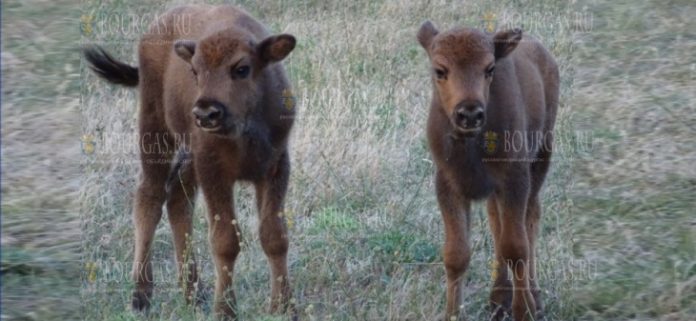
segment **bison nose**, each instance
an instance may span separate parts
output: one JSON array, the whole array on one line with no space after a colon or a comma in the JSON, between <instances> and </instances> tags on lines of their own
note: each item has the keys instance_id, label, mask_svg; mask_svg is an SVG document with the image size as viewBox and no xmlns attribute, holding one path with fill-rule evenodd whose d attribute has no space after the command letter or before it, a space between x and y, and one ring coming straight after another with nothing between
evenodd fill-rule
<instances>
[{"instance_id":1,"label":"bison nose","mask_svg":"<svg viewBox=\"0 0 696 321\"><path fill-rule=\"evenodd\" d=\"M455 113L454 118L458 126L464 129L472 129L477 128L483 126L485 119L485 114L483 108L481 104L475 103L477 104L468 104L460 105L455 109Z\"/></svg>"},{"instance_id":2,"label":"bison nose","mask_svg":"<svg viewBox=\"0 0 696 321\"><path fill-rule=\"evenodd\" d=\"M204 129L213 129L218 127L221 125L221 121L223 117L223 109L217 104L198 104L193 108L192 112L196 120L196 124L200 127Z\"/></svg>"},{"instance_id":3,"label":"bison nose","mask_svg":"<svg viewBox=\"0 0 696 321\"><path fill-rule=\"evenodd\" d=\"M193 113L198 120L218 120L221 118L222 112L216 107L212 106L205 108L201 108L197 106L195 106L193 110Z\"/></svg>"}]
</instances>

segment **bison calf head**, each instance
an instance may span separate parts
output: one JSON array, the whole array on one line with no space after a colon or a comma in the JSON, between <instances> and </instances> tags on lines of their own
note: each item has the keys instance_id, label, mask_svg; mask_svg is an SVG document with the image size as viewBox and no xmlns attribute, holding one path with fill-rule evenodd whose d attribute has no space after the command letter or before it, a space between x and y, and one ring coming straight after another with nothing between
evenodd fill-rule
<instances>
[{"instance_id":1,"label":"bison calf head","mask_svg":"<svg viewBox=\"0 0 696 321\"><path fill-rule=\"evenodd\" d=\"M493 35L489 35L474 29L462 28L440 33L430 21L426 21L420 28L417 37L420 43L429 55L435 92L433 96L450 120L454 137L473 137L480 131L486 121L486 109L489 99L489 89L493 78L496 61L505 57L516 48L522 37L522 31L518 29L499 32Z\"/></svg>"},{"instance_id":2,"label":"bison calf head","mask_svg":"<svg viewBox=\"0 0 696 321\"><path fill-rule=\"evenodd\" d=\"M191 66L191 76L195 78L198 92L192 111L197 126L207 132L224 135L232 138L239 137L243 132L247 123L248 116L252 114L262 96L260 82L262 72L269 64L283 60L294 49L296 41L292 35L282 34L269 37L257 43L251 35L227 29L196 42L191 40L179 40L173 45L177 55Z\"/></svg>"}]
</instances>

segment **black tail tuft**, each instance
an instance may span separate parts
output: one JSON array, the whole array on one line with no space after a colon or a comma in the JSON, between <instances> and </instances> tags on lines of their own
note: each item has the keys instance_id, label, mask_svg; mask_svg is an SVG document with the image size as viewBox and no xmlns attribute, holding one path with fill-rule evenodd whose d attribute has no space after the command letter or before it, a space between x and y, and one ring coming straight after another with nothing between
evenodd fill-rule
<instances>
[{"instance_id":1,"label":"black tail tuft","mask_svg":"<svg viewBox=\"0 0 696 321\"><path fill-rule=\"evenodd\" d=\"M114 58L105 51L99 46L84 47L82 50L84 56L89 62L91 69L102 78L112 83L129 87L137 86L139 81L138 68L119 61Z\"/></svg>"}]
</instances>

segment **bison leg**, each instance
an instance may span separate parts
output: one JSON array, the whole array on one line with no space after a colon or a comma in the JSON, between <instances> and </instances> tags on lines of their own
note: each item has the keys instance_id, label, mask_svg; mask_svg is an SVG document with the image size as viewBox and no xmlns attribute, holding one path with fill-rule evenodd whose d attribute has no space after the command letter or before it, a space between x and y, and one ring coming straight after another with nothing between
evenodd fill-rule
<instances>
[{"instance_id":1,"label":"bison leg","mask_svg":"<svg viewBox=\"0 0 696 321\"><path fill-rule=\"evenodd\" d=\"M537 308L536 314L538 319L543 318L543 304L541 298L541 292L538 283L536 269L536 262L535 245L539 230L539 223L541 215L541 203L538 194L543 184L550 165L550 160L552 152L552 136L548 134L544 145L538 155L539 161L532 163L531 168L531 177L532 181L530 195L528 201L526 217L527 233L530 252L530 284Z\"/></svg>"},{"instance_id":2,"label":"bison leg","mask_svg":"<svg viewBox=\"0 0 696 321\"><path fill-rule=\"evenodd\" d=\"M208 237L215 266L216 274L214 301L214 312L221 320L236 320L236 302L232 286L234 265L240 250L240 236L236 227L236 220L233 208L232 188L233 182L224 179L222 168L218 168L216 160L208 159L199 159L198 155L194 155L194 164L197 178L207 204L208 212Z\"/></svg>"},{"instance_id":3,"label":"bison leg","mask_svg":"<svg viewBox=\"0 0 696 321\"><path fill-rule=\"evenodd\" d=\"M494 285L491 291L490 300L492 319L497 321L504 320L506 313L510 313L511 302L512 298L512 284L508 275L508 268L503 257L501 255L502 251L500 249L502 235L501 232L501 218L496 198L493 196L488 199L487 204L489 223L494 242L495 250L495 258L493 268Z\"/></svg>"},{"instance_id":4,"label":"bison leg","mask_svg":"<svg viewBox=\"0 0 696 321\"><path fill-rule=\"evenodd\" d=\"M512 314L515 321L528 321L533 320L536 313L536 304L531 292L530 275L530 252L526 223L527 201L530 187L529 180L529 171L521 169L514 172L509 181L505 182L503 189L497 193L496 197L499 201L502 217L501 223L500 254L512 273L513 292L512 303Z\"/></svg>"},{"instance_id":5,"label":"bison leg","mask_svg":"<svg viewBox=\"0 0 696 321\"><path fill-rule=\"evenodd\" d=\"M165 200L165 184L169 169L169 155L164 151L152 150L151 147L161 143L154 140L165 136L141 130L141 132L147 132L151 135L142 135L141 150L141 158L143 174L135 195L133 216L135 232L135 245L132 275L135 285L132 301L132 307L136 310L144 310L149 308L153 289L153 277L150 253L152 242L157 225L161 218L163 204ZM141 128L147 129L147 124L141 124Z\"/></svg>"},{"instance_id":6,"label":"bison leg","mask_svg":"<svg viewBox=\"0 0 696 321\"><path fill-rule=\"evenodd\" d=\"M436 189L437 197L444 223L445 233L445 242L443 250L444 261L447 277L446 308L446 320L458 319L462 312L460 308L461 303L461 296L462 278L468 267L471 254L468 237L469 231L469 201L459 197L455 189L453 189L442 173L438 172L436 178Z\"/></svg>"},{"instance_id":7,"label":"bison leg","mask_svg":"<svg viewBox=\"0 0 696 321\"><path fill-rule=\"evenodd\" d=\"M526 218L527 232L529 248L529 262L530 287L536 306L536 319L540 319L543 315L543 307L540 290L538 283L536 269L536 259L535 248L536 240L539 230L539 223L541 212L540 203L538 197L530 197L527 208Z\"/></svg>"},{"instance_id":8,"label":"bison leg","mask_svg":"<svg viewBox=\"0 0 696 321\"><path fill-rule=\"evenodd\" d=\"M181 154L184 150L180 150L173 165L173 171L170 173L167 185L167 197L166 206L170 225L173 235L175 247L175 253L180 284L183 288L186 301L191 304L194 300L195 290L195 286L198 282L197 268L194 253L191 248L192 236L192 213L194 208L196 192L196 185L194 172L192 168L190 157L182 158Z\"/></svg>"},{"instance_id":9,"label":"bison leg","mask_svg":"<svg viewBox=\"0 0 696 321\"><path fill-rule=\"evenodd\" d=\"M290 302L291 292L288 276L287 263L287 253L289 244L287 227L282 212L284 199L287 189L289 174L289 159L286 151L281 157L276 165L271 167L265 178L256 184L257 203L260 217L259 235L262 247L267 257L271 271L271 292L270 313L289 312L296 318L294 308Z\"/></svg>"}]
</instances>

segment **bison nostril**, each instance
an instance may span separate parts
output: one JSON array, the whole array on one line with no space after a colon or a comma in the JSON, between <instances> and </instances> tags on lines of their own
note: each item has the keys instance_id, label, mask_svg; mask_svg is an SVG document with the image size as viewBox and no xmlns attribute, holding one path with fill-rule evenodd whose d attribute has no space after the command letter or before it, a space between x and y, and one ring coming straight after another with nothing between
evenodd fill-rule
<instances>
[{"instance_id":1,"label":"bison nostril","mask_svg":"<svg viewBox=\"0 0 696 321\"><path fill-rule=\"evenodd\" d=\"M199 120L218 120L222 118L222 112L219 108L212 106L204 108L198 107L200 106L195 106L192 111L193 115Z\"/></svg>"},{"instance_id":2,"label":"bison nostril","mask_svg":"<svg viewBox=\"0 0 696 321\"><path fill-rule=\"evenodd\" d=\"M192 114L198 119L205 117L205 113L203 109L197 106L194 106L193 111L192 109Z\"/></svg>"},{"instance_id":3,"label":"bison nostril","mask_svg":"<svg viewBox=\"0 0 696 321\"><path fill-rule=\"evenodd\" d=\"M211 107L209 112L207 116L208 119L213 120L218 120L221 118L222 114L222 113L219 109L212 107Z\"/></svg>"},{"instance_id":4,"label":"bison nostril","mask_svg":"<svg viewBox=\"0 0 696 321\"><path fill-rule=\"evenodd\" d=\"M480 104L473 104L467 105L461 104L455 111L453 115L453 120L457 126L465 129L470 128L477 128L483 125L485 118L485 112Z\"/></svg>"},{"instance_id":5,"label":"bison nostril","mask_svg":"<svg viewBox=\"0 0 696 321\"><path fill-rule=\"evenodd\" d=\"M459 122L463 121L465 120L467 116L467 112L463 109L458 109L455 113L456 120Z\"/></svg>"}]
</instances>

